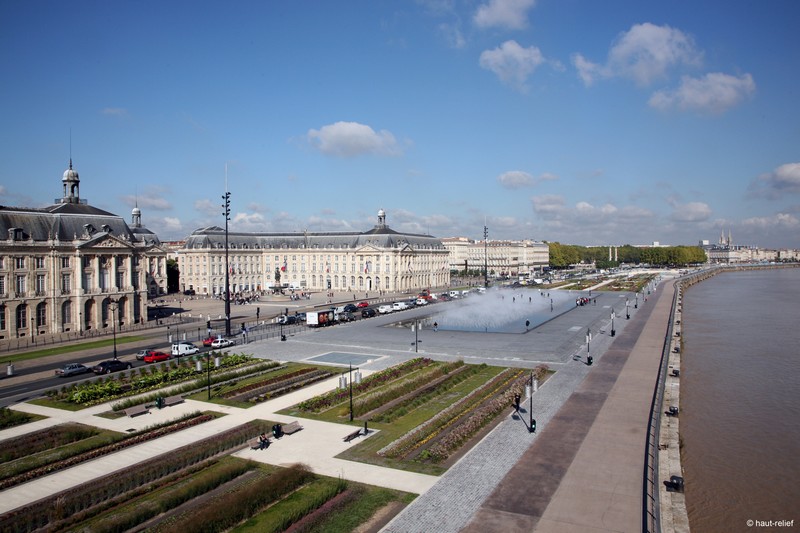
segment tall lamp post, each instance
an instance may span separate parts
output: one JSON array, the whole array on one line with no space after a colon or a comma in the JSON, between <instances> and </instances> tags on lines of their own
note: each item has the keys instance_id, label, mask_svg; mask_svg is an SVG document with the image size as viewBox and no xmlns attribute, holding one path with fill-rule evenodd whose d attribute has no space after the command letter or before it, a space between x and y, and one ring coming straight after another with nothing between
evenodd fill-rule
<instances>
[{"instance_id":1,"label":"tall lamp post","mask_svg":"<svg viewBox=\"0 0 800 533\"><path fill-rule=\"evenodd\" d=\"M211 397L210 388L210 357L211 353L210 351L206 353L207 365L207 398L210 402Z\"/></svg>"},{"instance_id":2,"label":"tall lamp post","mask_svg":"<svg viewBox=\"0 0 800 533\"><path fill-rule=\"evenodd\" d=\"M611 336L614 337L616 333L614 325L615 313L615 312L612 308L611 315Z\"/></svg>"},{"instance_id":3,"label":"tall lamp post","mask_svg":"<svg viewBox=\"0 0 800 533\"><path fill-rule=\"evenodd\" d=\"M349 371L348 369L349 377L349 384L348 382L349 390L349 400L350 418L351 423L354 418L353 404L353 400L352 373L354 369L352 366L352 363L349 363ZM359 367L355 367L356 375L360 382ZM341 378L343 378L344 374L343 372ZM340 385L341 387L341 380Z\"/></svg>"},{"instance_id":4,"label":"tall lamp post","mask_svg":"<svg viewBox=\"0 0 800 533\"><path fill-rule=\"evenodd\" d=\"M229 276L230 272L229 265L228 236L228 225L230 218L230 192L227 191L227 175L226 177L226 192L222 197L224 201L223 206L223 215L225 218L225 329L226 337L231 337L230 311L230 281Z\"/></svg>"},{"instance_id":5,"label":"tall lamp post","mask_svg":"<svg viewBox=\"0 0 800 533\"><path fill-rule=\"evenodd\" d=\"M530 395L529 418L529 432L534 433L536 429L536 421L533 417L533 404L534 380L533 370L531 370L530 381L530 389L531 393Z\"/></svg>"},{"instance_id":6,"label":"tall lamp post","mask_svg":"<svg viewBox=\"0 0 800 533\"><path fill-rule=\"evenodd\" d=\"M629 300L630 299L626 298L626 320L629 320L630 318L629 305Z\"/></svg>"},{"instance_id":7,"label":"tall lamp post","mask_svg":"<svg viewBox=\"0 0 800 533\"><path fill-rule=\"evenodd\" d=\"M116 313L115 313L118 303L112 300L109 305L111 307L112 315L112 324L113 346L113 359L117 361L117 356L116 333Z\"/></svg>"},{"instance_id":8,"label":"tall lamp post","mask_svg":"<svg viewBox=\"0 0 800 533\"><path fill-rule=\"evenodd\" d=\"M484 287L488 289L488 226L484 225L484 242L485 246L484 263Z\"/></svg>"}]
</instances>

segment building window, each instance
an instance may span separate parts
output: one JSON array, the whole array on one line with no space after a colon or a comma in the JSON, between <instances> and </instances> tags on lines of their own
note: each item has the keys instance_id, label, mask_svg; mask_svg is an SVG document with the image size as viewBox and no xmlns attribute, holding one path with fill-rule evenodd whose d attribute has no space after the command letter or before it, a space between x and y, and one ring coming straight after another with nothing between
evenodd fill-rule
<instances>
[{"instance_id":1,"label":"building window","mask_svg":"<svg viewBox=\"0 0 800 533\"><path fill-rule=\"evenodd\" d=\"M24 269L25 267L25 258L23 257L15 257L15 268L18 269Z\"/></svg>"},{"instance_id":2,"label":"building window","mask_svg":"<svg viewBox=\"0 0 800 533\"><path fill-rule=\"evenodd\" d=\"M122 290L124 286L124 272L117 272L116 275L116 286L118 290Z\"/></svg>"},{"instance_id":3,"label":"building window","mask_svg":"<svg viewBox=\"0 0 800 533\"><path fill-rule=\"evenodd\" d=\"M61 279L61 290L62 294L69 294L71 291L71 274L62 274Z\"/></svg>"},{"instance_id":4,"label":"building window","mask_svg":"<svg viewBox=\"0 0 800 533\"><path fill-rule=\"evenodd\" d=\"M35 257L35 268L37 269L41 269L45 268L45 258L43 257Z\"/></svg>"},{"instance_id":5,"label":"building window","mask_svg":"<svg viewBox=\"0 0 800 533\"><path fill-rule=\"evenodd\" d=\"M70 301L62 303L62 324L72 324L72 305Z\"/></svg>"},{"instance_id":6,"label":"building window","mask_svg":"<svg viewBox=\"0 0 800 533\"><path fill-rule=\"evenodd\" d=\"M4 304L0 304L0 331L6 330L6 307Z\"/></svg>"},{"instance_id":7,"label":"building window","mask_svg":"<svg viewBox=\"0 0 800 533\"><path fill-rule=\"evenodd\" d=\"M26 280L26 276L22 275L18 275L16 278L16 292L18 296L25 296Z\"/></svg>"},{"instance_id":8,"label":"building window","mask_svg":"<svg viewBox=\"0 0 800 533\"><path fill-rule=\"evenodd\" d=\"M5 276L0 276L0 297L6 298L6 295Z\"/></svg>"},{"instance_id":9,"label":"building window","mask_svg":"<svg viewBox=\"0 0 800 533\"><path fill-rule=\"evenodd\" d=\"M19 305L16 310L16 329L19 330L28 328L27 321L27 306L23 305Z\"/></svg>"},{"instance_id":10,"label":"building window","mask_svg":"<svg viewBox=\"0 0 800 533\"><path fill-rule=\"evenodd\" d=\"M0 256L0 268L4 268L5 258L2 256Z\"/></svg>"},{"instance_id":11,"label":"building window","mask_svg":"<svg viewBox=\"0 0 800 533\"><path fill-rule=\"evenodd\" d=\"M35 290L37 296L41 296L45 295L46 287L46 282L44 274L37 274L35 281Z\"/></svg>"},{"instance_id":12,"label":"building window","mask_svg":"<svg viewBox=\"0 0 800 533\"><path fill-rule=\"evenodd\" d=\"M61 268L70 268L70 257L68 256L64 257L61 257Z\"/></svg>"},{"instance_id":13,"label":"building window","mask_svg":"<svg viewBox=\"0 0 800 533\"><path fill-rule=\"evenodd\" d=\"M46 325L46 303L42 302L43 303L38 304L36 308L36 327L42 327Z\"/></svg>"}]
</instances>

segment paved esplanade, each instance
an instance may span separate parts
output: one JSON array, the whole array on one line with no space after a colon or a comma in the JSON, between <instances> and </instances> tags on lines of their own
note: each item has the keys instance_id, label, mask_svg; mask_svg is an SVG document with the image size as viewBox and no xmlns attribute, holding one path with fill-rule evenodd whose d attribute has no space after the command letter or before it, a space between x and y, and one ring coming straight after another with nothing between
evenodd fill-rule
<instances>
[{"instance_id":1,"label":"paved esplanade","mask_svg":"<svg viewBox=\"0 0 800 533\"><path fill-rule=\"evenodd\" d=\"M638 311L631 306L632 320L624 320L626 294L594 293L597 303L574 309L525 334L485 334L424 330L413 332L406 328L392 327L390 323L436 312L438 306L422 308L320 330L306 329L283 342L271 340L233 348L274 360L326 362L346 367L350 353L365 373L385 368L419 355L444 360L462 359L471 362L530 368L544 362L557 371L534 395L534 409L540 430L533 439L521 419L510 419L502 423L440 479L336 459L336 454L360 441L344 445L341 438L349 431L341 425L301 419L304 431L276 442L268 450L239 452L243 456L275 464L308 463L315 472L408 491L423 495L389 525L387 531L430 531L433 523L437 529L455 531L464 528L525 451L545 435L551 419L587 375L601 372L602 364L586 367L586 328L592 330L591 354L601 363L601 353L610 345L610 308L616 309L618 340L648 305L641 301ZM0 440L69 420L125 431L176 418L190 410L211 409L228 412L228 416L100 458L5 491L0 502L0 513L190 443L255 418L288 422L287 417L275 413L281 408L335 386L336 378L310 388L244 410L192 401L131 419L125 418L112 421L96 416L109 406L103 406L74 413L21 404L14 408L44 414L53 418L0 432ZM414 339L421 341L415 353ZM576 354L582 361L572 360Z\"/></svg>"},{"instance_id":2,"label":"paved esplanade","mask_svg":"<svg viewBox=\"0 0 800 533\"><path fill-rule=\"evenodd\" d=\"M436 485L418 498L389 524L383 531L403 533L432 531L443 532L588 531L637 531L641 529L642 507L643 461L650 402L668 322L672 285L663 284L666 294L656 291L637 311L613 340L607 334L591 342L596 364L590 368L581 361L569 361L533 395L533 408L538 428L534 436L529 434L523 420L527 420L528 412L521 413L522 421L511 415L446 473Z\"/></svg>"}]
</instances>

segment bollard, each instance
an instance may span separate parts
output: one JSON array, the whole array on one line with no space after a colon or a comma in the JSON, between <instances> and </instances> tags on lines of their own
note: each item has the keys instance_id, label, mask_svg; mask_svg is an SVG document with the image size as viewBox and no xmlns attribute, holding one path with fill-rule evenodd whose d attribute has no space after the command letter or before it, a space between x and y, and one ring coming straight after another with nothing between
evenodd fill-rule
<instances>
[{"instance_id":1,"label":"bollard","mask_svg":"<svg viewBox=\"0 0 800 533\"><path fill-rule=\"evenodd\" d=\"M10 363L7 366L7 376L10 377L14 375L14 365Z\"/></svg>"}]
</instances>

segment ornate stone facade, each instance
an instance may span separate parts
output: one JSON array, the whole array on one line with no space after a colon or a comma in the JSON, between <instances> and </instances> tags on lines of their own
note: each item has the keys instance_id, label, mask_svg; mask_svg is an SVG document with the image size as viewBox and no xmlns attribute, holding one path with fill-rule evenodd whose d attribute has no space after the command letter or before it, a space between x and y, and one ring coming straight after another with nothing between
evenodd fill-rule
<instances>
[{"instance_id":1,"label":"ornate stone facade","mask_svg":"<svg viewBox=\"0 0 800 533\"><path fill-rule=\"evenodd\" d=\"M383 291L412 291L449 285L448 252L439 239L431 236L401 233L388 228L385 211L379 210L377 226L366 232L292 233L251 233L229 232L228 243L231 294L267 291L277 283L301 290L363 293ZM223 295L225 284L225 234L223 229L215 226L196 230L188 237L184 246L179 252L179 263L181 291L193 290L198 294ZM276 269L281 281L276 281Z\"/></svg>"},{"instance_id":2,"label":"ornate stone facade","mask_svg":"<svg viewBox=\"0 0 800 533\"><path fill-rule=\"evenodd\" d=\"M79 177L70 160L69 168L63 174L63 197L45 208L33 208L0 206L0 339L110 328L114 319L121 325L138 323L147 319L147 299L166 293L166 253L156 235L141 226L141 213L137 206L133 211L132 230L121 217L89 205L79 194Z\"/></svg>"}]
</instances>

